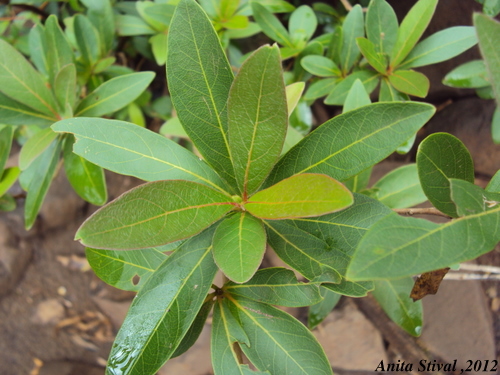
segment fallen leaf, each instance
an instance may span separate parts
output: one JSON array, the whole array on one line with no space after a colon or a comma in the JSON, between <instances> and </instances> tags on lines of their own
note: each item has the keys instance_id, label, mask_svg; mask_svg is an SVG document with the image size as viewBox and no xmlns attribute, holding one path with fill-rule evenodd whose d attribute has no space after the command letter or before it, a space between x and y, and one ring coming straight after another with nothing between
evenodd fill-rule
<instances>
[{"instance_id":1,"label":"fallen leaf","mask_svg":"<svg viewBox=\"0 0 500 375\"><path fill-rule=\"evenodd\" d=\"M449 267L421 274L416 280L411 292L410 295L414 302L421 299L429 294L436 294L443 279L450 269Z\"/></svg>"}]
</instances>

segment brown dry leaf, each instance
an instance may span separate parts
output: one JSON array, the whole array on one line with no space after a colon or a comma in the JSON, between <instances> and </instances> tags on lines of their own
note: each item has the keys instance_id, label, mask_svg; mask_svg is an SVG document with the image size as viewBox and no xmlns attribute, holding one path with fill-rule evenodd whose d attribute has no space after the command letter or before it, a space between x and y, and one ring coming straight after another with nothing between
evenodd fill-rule
<instances>
[{"instance_id":1,"label":"brown dry leaf","mask_svg":"<svg viewBox=\"0 0 500 375\"><path fill-rule=\"evenodd\" d=\"M414 302L421 299L429 294L436 294L443 279L450 269L451 268L445 268L421 274L416 280L410 295Z\"/></svg>"}]
</instances>

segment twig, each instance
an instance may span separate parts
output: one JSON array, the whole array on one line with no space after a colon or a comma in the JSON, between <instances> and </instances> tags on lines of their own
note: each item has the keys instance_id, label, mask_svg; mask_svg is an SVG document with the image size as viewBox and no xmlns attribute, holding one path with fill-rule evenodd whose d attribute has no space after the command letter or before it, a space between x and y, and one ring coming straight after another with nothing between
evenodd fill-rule
<instances>
[{"instance_id":1,"label":"twig","mask_svg":"<svg viewBox=\"0 0 500 375\"><path fill-rule=\"evenodd\" d=\"M348 12L352 10L353 8L352 4L348 1L350 0L340 0L343 5ZM367 8L362 8L362 11L365 12L367 11Z\"/></svg>"},{"instance_id":2,"label":"twig","mask_svg":"<svg viewBox=\"0 0 500 375\"><path fill-rule=\"evenodd\" d=\"M450 272L443 278L446 280L500 280L500 274L491 274L485 273L487 274L466 273L454 272Z\"/></svg>"},{"instance_id":3,"label":"twig","mask_svg":"<svg viewBox=\"0 0 500 375\"><path fill-rule=\"evenodd\" d=\"M432 215L444 217L448 219L451 219L451 217L440 211L435 208L406 208L404 209L393 209L393 211L401 215L405 215L410 216L423 214L428 215Z\"/></svg>"},{"instance_id":4,"label":"twig","mask_svg":"<svg viewBox=\"0 0 500 375\"><path fill-rule=\"evenodd\" d=\"M480 265L468 263L464 263L460 264L460 270L464 270L487 273L500 274L500 267L485 265Z\"/></svg>"}]
</instances>

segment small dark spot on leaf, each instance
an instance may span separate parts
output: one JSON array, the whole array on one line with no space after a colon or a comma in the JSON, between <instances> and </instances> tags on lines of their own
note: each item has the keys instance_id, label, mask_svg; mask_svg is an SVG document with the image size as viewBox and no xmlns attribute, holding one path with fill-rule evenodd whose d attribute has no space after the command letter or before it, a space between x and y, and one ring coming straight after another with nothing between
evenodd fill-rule
<instances>
[{"instance_id":1,"label":"small dark spot on leaf","mask_svg":"<svg viewBox=\"0 0 500 375\"><path fill-rule=\"evenodd\" d=\"M134 285L138 285L140 281L140 276L136 274L132 279L132 284Z\"/></svg>"}]
</instances>

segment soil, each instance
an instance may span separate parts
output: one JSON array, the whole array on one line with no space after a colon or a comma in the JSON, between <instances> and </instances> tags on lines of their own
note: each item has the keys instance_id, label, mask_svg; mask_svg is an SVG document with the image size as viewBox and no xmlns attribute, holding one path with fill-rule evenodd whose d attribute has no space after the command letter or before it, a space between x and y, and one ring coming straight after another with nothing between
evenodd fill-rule
<instances>
[{"instance_id":1,"label":"soil","mask_svg":"<svg viewBox=\"0 0 500 375\"><path fill-rule=\"evenodd\" d=\"M19 206L14 212L0 214L0 375L103 375L109 350L134 294L120 291L106 285L94 275L85 259L83 246L72 240L76 229L96 208L87 204L77 197L61 172L53 183L34 228L28 232L23 229L23 200L18 200ZM437 295L424 297L426 321L421 338L415 339L406 334L387 318L370 297L359 300L343 298L336 309L314 332L323 345L337 374L372 374L382 360L386 363L415 362L415 368L420 360L466 364L467 360L500 360L500 281L448 281L443 284ZM489 124L495 103L476 98L472 91L450 89L438 84L446 72L463 62L479 56L476 48L455 60L424 69L432 83L429 99L439 107L439 112L419 134L420 139L433 132L446 131L458 136L471 151L477 172L477 183L484 185L500 167L500 146L492 143ZM181 357L169 362L158 374L211 374L209 346L210 319L197 344ZM458 24L470 24L472 10L480 10L474 1L440 0L438 14L447 15L433 21L431 32ZM107 177L110 199L139 184L139 180L109 173ZM376 168L375 174L379 176L397 166L414 160L414 152L404 156L393 156ZM476 263L500 266L500 246L479 258ZM405 14L409 2L392 1L399 14ZM304 321L305 309L290 311ZM275 264L271 251L266 263ZM16 164L15 151L8 163ZM331 111L320 106L321 113ZM429 371L419 373L439 373Z\"/></svg>"}]
</instances>

